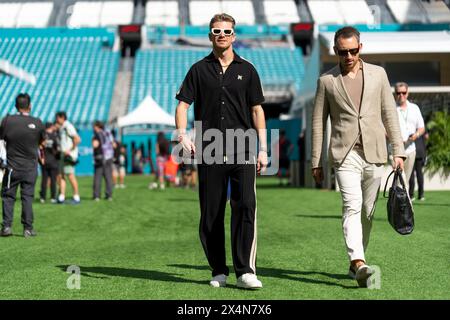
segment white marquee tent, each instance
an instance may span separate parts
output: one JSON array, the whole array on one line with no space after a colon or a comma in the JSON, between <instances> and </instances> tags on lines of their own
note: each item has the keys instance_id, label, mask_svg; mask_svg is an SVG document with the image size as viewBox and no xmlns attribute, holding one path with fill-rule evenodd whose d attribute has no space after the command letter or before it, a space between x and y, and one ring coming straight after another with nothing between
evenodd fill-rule
<instances>
[{"instance_id":1,"label":"white marquee tent","mask_svg":"<svg viewBox=\"0 0 450 320\"><path fill-rule=\"evenodd\" d=\"M175 126L175 117L171 115L162 109L154 100L151 96L147 96L139 105L138 107L126 115L118 119L118 126L122 127L134 125L153 124L160 125Z\"/></svg>"}]
</instances>

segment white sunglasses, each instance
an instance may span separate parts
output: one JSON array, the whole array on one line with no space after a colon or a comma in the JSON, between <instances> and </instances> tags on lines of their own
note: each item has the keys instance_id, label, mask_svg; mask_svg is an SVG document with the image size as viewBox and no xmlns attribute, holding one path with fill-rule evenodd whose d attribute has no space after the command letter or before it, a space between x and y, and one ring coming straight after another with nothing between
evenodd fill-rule
<instances>
[{"instance_id":1,"label":"white sunglasses","mask_svg":"<svg viewBox=\"0 0 450 320\"><path fill-rule=\"evenodd\" d=\"M234 30L232 29L226 29L216 28L212 28L210 33L216 36L220 35L222 33L226 36L230 36L234 34Z\"/></svg>"}]
</instances>

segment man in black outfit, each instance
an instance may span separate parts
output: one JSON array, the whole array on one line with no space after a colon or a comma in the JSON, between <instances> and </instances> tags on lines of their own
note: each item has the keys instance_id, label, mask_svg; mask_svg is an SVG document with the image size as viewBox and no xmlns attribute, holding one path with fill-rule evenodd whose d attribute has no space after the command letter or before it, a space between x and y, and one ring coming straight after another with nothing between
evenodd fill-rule
<instances>
[{"instance_id":1,"label":"man in black outfit","mask_svg":"<svg viewBox=\"0 0 450 320\"><path fill-rule=\"evenodd\" d=\"M413 202L416 198L414 197L415 181L415 174L417 178L418 188L418 198L421 202L425 200L424 195L424 184L423 167L425 166L427 154L426 147L426 141L428 138L428 133L425 133L415 140L416 150L415 161L413 171L410 178L409 183L409 192L410 198Z\"/></svg>"},{"instance_id":2,"label":"man in black outfit","mask_svg":"<svg viewBox=\"0 0 450 320\"><path fill-rule=\"evenodd\" d=\"M58 141L58 134L55 127L53 123L49 122L46 125L46 139L44 145L44 157L45 161L43 165L41 166L42 176L40 195L40 199L41 203L45 203L47 187L48 183L48 178L50 178L51 198L51 203L57 203L57 179L59 164L59 159L56 158L59 156Z\"/></svg>"},{"instance_id":3,"label":"man in black outfit","mask_svg":"<svg viewBox=\"0 0 450 320\"><path fill-rule=\"evenodd\" d=\"M22 208L22 216L21 221L24 228L23 237L36 236L33 226L33 214L32 205L37 174L38 157L39 147L45 140L45 129L40 119L33 117L29 115L31 109L30 96L25 93L21 93L16 98L15 103L18 113L14 115L8 115L2 121L0 127L0 139L4 139L6 143L7 157L7 167L2 184L2 195L3 225L0 236L11 236L12 232L11 228L13 220L14 206L16 198L16 192L19 185L21 190Z\"/></svg>"},{"instance_id":4,"label":"man in black outfit","mask_svg":"<svg viewBox=\"0 0 450 320\"><path fill-rule=\"evenodd\" d=\"M229 270L226 264L224 218L227 199L228 180L231 184L231 241L233 262L238 287L249 289L261 288L263 284L256 278L256 188L255 184L256 174L267 167L267 152L264 111L261 106L264 98L258 73L252 64L236 54L233 50L235 20L227 14L218 14L211 19L209 38L213 47L211 54L193 65L187 74L176 97L179 101L176 112L176 124L179 131L178 140L187 154L197 154L196 161L201 155L202 161L198 166L200 207L201 211L200 238L212 272L211 287L225 287ZM216 142L208 144L206 136L201 146L196 146L186 133L187 119L187 110L194 101L195 121L202 121L202 130L221 134L218 140L223 141L223 136L227 136L230 131L236 134L238 130L250 133L251 138L255 143L246 144L238 135L237 148L234 142L236 137L226 138L224 143L209 155L207 153ZM256 138L259 137L259 152L256 156ZM196 141L202 140L201 135L196 135Z\"/></svg>"},{"instance_id":5,"label":"man in black outfit","mask_svg":"<svg viewBox=\"0 0 450 320\"><path fill-rule=\"evenodd\" d=\"M105 178L105 199L111 201L112 199L113 177L112 179L114 151L112 134L104 128L104 124L100 121L95 121L93 126L94 130L94 135L92 142L94 157L94 173L93 196L94 201L100 201L102 178Z\"/></svg>"}]
</instances>

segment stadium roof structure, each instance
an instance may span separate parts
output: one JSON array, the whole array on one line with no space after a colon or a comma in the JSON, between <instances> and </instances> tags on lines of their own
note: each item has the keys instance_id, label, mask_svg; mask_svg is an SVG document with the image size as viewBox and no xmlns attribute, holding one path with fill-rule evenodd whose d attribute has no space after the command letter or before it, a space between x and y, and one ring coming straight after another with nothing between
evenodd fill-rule
<instances>
[{"instance_id":1,"label":"stadium roof structure","mask_svg":"<svg viewBox=\"0 0 450 320\"><path fill-rule=\"evenodd\" d=\"M362 54L398 54L433 53L450 53L450 31L407 31L403 32L361 32L361 43L363 43ZM321 43L326 46L330 55L334 55L333 47L334 43L334 32L321 32L320 35Z\"/></svg>"}]
</instances>

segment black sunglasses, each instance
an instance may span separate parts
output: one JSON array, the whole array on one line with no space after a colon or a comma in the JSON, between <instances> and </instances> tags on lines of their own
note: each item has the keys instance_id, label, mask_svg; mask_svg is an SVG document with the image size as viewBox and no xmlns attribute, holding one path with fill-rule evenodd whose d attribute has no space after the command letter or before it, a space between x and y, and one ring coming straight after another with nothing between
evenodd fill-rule
<instances>
[{"instance_id":1,"label":"black sunglasses","mask_svg":"<svg viewBox=\"0 0 450 320\"><path fill-rule=\"evenodd\" d=\"M352 56L353 56L357 55L359 52L359 48L356 48L352 49L346 49L342 50L336 49L339 56L340 56L344 57L348 55L349 52Z\"/></svg>"},{"instance_id":2,"label":"black sunglasses","mask_svg":"<svg viewBox=\"0 0 450 320\"><path fill-rule=\"evenodd\" d=\"M408 93L405 91L403 92L395 92L397 96L398 95L405 95Z\"/></svg>"}]
</instances>

